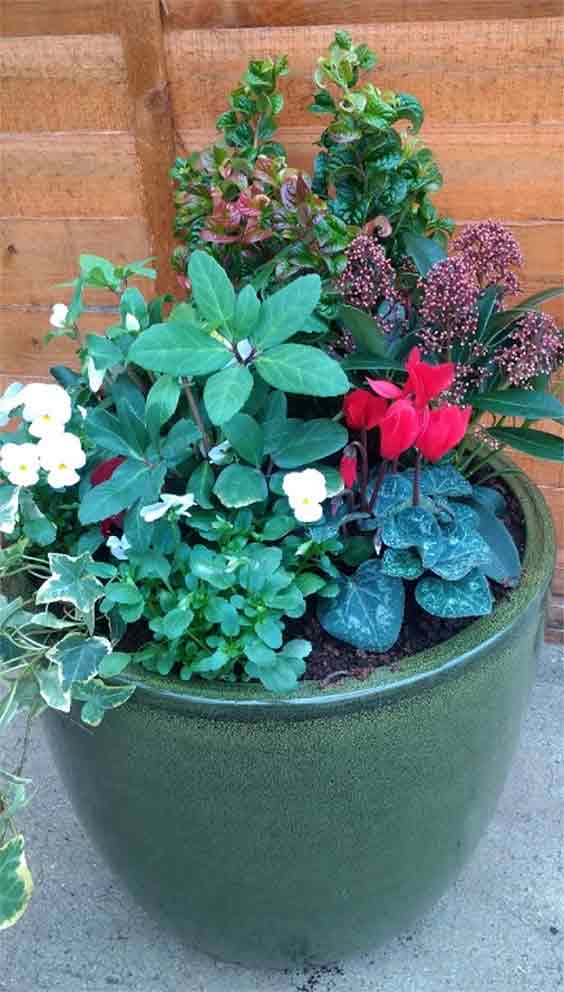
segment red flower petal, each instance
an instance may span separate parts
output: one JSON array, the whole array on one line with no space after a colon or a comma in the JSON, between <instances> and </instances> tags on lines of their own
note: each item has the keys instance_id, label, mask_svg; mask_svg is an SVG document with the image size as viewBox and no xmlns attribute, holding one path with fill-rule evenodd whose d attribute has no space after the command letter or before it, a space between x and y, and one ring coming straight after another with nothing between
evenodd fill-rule
<instances>
[{"instance_id":1,"label":"red flower petal","mask_svg":"<svg viewBox=\"0 0 564 992\"><path fill-rule=\"evenodd\" d=\"M92 472L90 478L92 485L96 486L108 480L112 476L114 472L126 459L122 456L118 456L101 462Z\"/></svg>"},{"instance_id":2,"label":"red flower petal","mask_svg":"<svg viewBox=\"0 0 564 992\"><path fill-rule=\"evenodd\" d=\"M471 414L471 407L461 408L453 405L445 404L443 406L430 410L427 423L421 432L417 440L417 448L428 461L437 461L456 446L462 439L466 432Z\"/></svg>"},{"instance_id":3,"label":"red flower petal","mask_svg":"<svg viewBox=\"0 0 564 992\"><path fill-rule=\"evenodd\" d=\"M396 399L401 397L403 392L401 388L386 380L375 380L367 378L367 382L372 390L381 397L388 399Z\"/></svg>"},{"instance_id":4,"label":"red flower petal","mask_svg":"<svg viewBox=\"0 0 564 992\"><path fill-rule=\"evenodd\" d=\"M350 449L346 449L340 461L339 470L343 482L346 488L351 489L355 482L357 477L357 457L353 448L353 455L346 452Z\"/></svg>"},{"instance_id":5,"label":"red flower petal","mask_svg":"<svg viewBox=\"0 0 564 992\"><path fill-rule=\"evenodd\" d=\"M437 397L451 385L454 379L455 371L454 363L443 363L435 366L420 359L420 352L419 348L413 348L409 355L405 366L408 373L408 379L402 391L404 395L414 394L416 406L423 407L432 399Z\"/></svg>"},{"instance_id":6,"label":"red flower petal","mask_svg":"<svg viewBox=\"0 0 564 992\"><path fill-rule=\"evenodd\" d=\"M386 412L388 404L383 399L373 396L365 390L357 389L347 394L343 403L343 409L347 426L352 429L359 430L369 430L378 425Z\"/></svg>"},{"instance_id":7,"label":"red flower petal","mask_svg":"<svg viewBox=\"0 0 564 992\"><path fill-rule=\"evenodd\" d=\"M410 401L405 399L400 399L391 404L385 417L380 425L381 435L381 456L387 460L394 460L411 447L417 438L421 429L422 418L420 413Z\"/></svg>"}]
</instances>

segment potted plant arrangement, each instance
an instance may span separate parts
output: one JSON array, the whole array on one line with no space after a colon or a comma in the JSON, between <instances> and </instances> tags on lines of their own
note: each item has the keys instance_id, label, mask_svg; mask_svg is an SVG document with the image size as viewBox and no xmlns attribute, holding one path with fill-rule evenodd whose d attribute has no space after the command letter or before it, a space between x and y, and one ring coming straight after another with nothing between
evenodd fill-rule
<instances>
[{"instance_id":1,"label":"potted plant arrangement","mask_svg":"<svg viewBox=\"0 0 564 992\"><path fill-rule=\"evenodd\" d=\"M174 257L183 299L146 298L134 283L156 276L146 260L121 266L83 254L69 304L53 307L51 333L76 339L78 368L53 367L53 383L12 384L0 401L0 413L13 429L0 434L0 678L0 730L24 710L29 723L43 712L56 759L81 819L133 892L191 943L228 960L274 966L328 960L372 944L401 929L440 893L474 848L501 790L527 699L555 552L550 515L538 490L500 453L507 448L562 461L562 438L534 426L541 419L561 420L564 408L550 392L549 377L564 360L564 336L539 306L558 289L513 304L522 257L514 236L495 221L469 225L447 244L453 224L439 215L428 197L442 182L431 153L414 138L424 116L416 99L361 82L376 57L340 31L316 71L313 112L328 116L312 178L290 167L274 137L286 60L252 62L220 120L217 145L175 163L178 248ZM26 798L22 767L0 773L0 928L20 918L31 894L31 878L14 818ZM104 287L116 300L115 317L104 335L88 334L87 290Z\"/></svg>"}]
</instances>

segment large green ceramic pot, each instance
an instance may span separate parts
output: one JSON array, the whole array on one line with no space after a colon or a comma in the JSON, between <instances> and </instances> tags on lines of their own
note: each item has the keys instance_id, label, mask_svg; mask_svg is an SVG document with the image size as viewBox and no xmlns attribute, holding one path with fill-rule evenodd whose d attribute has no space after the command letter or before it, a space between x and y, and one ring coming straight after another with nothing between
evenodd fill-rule
<instances>
[{"instance_id":1,"label":"large green ceramic pot","mask_svg":"<svg viewBox=\"0 0 564 992\"><path fill-rule=\"evenodd\" d=\"M325 689L307 682L287 697L275 698L256 686L200 684L132 675L139 687L128 705L108 715L94 733L83 728L77 720L52 713L46 720L56 760L82 823L136 898L188 943L227 961L274 967L324 962L370 947L405 929L438 898L471 854L495 808L515 748L534 673L535 653L543 632L545 598L554 563L554 533L547 507L538 490L522 476L512 483L526 515L527 545L522 582L490 617L479 619L446 643L410 658L397 673L381 668L363 682L349 680Z\"/></svg>"}]
</instances>

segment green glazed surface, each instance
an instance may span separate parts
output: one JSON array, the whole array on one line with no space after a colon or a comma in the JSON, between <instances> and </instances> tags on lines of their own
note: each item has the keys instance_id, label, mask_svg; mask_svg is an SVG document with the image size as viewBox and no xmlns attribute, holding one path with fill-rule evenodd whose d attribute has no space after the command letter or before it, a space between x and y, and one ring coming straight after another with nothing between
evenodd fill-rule
<instances>
[{"instance_id":1,"label":"green glazed surface","mask_svg":"<svg viewBox=\"0 0 564 992\"><path fill-rule=\"evenodd\" d=\"M190 944L228 961L268 967L325 962L373 946L405 928L435 901L469 858L494 810L511 761L534 674L536 647L543 630L545 598L554 563L554 531L545 502L534 486L520 475L512 483L527 517L527 548L522 582L490 617L479 619L448 642L406 660L398 674L382 668L363 682L349 680L325 689L308 682L286 698L274 698L258 686L191 684L131 674L140 687L126 706L108 715L94 733L77 721L51 712L46 719L55 757L79 817L104 855L138 900Z\"/></svg>"}]
</instances>

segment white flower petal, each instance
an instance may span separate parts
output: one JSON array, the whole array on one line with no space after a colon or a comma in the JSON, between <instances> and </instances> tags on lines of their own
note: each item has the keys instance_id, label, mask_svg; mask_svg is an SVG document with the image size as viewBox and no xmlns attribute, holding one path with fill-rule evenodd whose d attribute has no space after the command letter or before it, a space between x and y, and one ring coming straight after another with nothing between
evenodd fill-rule
<instances>
[{"instance_id":1,"label":"white flower petal","mask_svg":"<svg viewBox=\"0 0 564 992\"><path fill-rule=\"evenodd\" d=\"M137 318L131 313L127 313L125 317L125 329L131 332L140 331L140 324Z\"/></svg>"},{"instance_id":2,"label":"white flower petal","mask_svg":"<svg viewBox=\"0 0 564 992\"><path fill-rule=\"evenodd\" d=\"M29 427L29 434L34 437L40 438L54 434L59 435L65 432L65 425L63 421L59 420L47 413L46 413L32 421Z\"/></svg>"},{"instance_id":3,"label":"white flower petal","mask_svg":"<svg viewBox=\"0 0 564 992\"><path fill-rule=\"evenodd\" d=\"M114 535L107 539L106 544L110 550L113 556L120 560L127 560L128 556L127 551L130 549L131 545L126 536L124 535L120 538Z\"/></svg>"},{"instance_id":4,"label":"white flower petal","mask_svg":"<svg viewBox=\"0 0 564 992\"><path fill-rule=\"evenodd\" d=\"M47 479L48 484L53 488L58 489L73 485L79 482L80 478L77 472L73 469L65 466L52 469L48 474Z\"/></svg>"},{"instance_id":5,"label":"white flower petal","mask_svg":"<svg viewBox=\"0 0 564 992\"><path fill-rule=\"evenodd\" d=\"M20 445L9 442L0 447L0 467L6 472L11 471L25 465L36 470L39 466L39 457L38 446L30 443L25 443Z\"/></svg>"},{"instance_id":6,"label":"white flower petal","mask_svg":"<svg viewBox=\"0 0 564 992\"><path fill-rule=\"evenodd\" d=\"M107 370L106 368L99 370L97 369L91 356L89 356L86 365L86 372L90 389L93 393L97 393L102 386Z\"/></svg>"},{"instance_id":7,"label":"white flower petal","mask_svg":"<svg viewBox=\"0 0 564 992\"><path fill-rule=\"evenodd\" d=\"M62 303L57 303L53 305L51 315L48 322L53 326L60 329L64 328L68 313L68 307Z\"/></svg>"},{"instance_id":8,"label":"white flower petal","mask_svg":"<svg viewBox=\"0 0 564 992\"><path fill-rule=\"evenodd\" d=\"M253 350L253 346L248 339L243 339L237 343L236 347L240 358L243 362L247 360L250 356Z\"/></svg>"},{"instance_id":9,"label":"white flower petal","mask_svg":"<svg viewBox=\"0 0 564 992\"><path fill-rule=\"evenodd\" d=\"M145 506L140 509L140 515L145 522L150 523L164 516L168 510L168 506L162 502L159 502L151 504Z\"/></svg>"},{"instance_id":10,"label":"white flower petal","mask_svg":"<svg viewBox=\"0 0 564 992\"><path fill-rule=\"evenodd\" d=\"M208 453L208 458L211 463L219 465L224 462L231 448L231 445L229 441L224 441L219 444L212 447Z\"/></svg>"},{"instance_id":11,"label":"white flower petal","mask_svg":"<svg viewBox=\"0 0 564 992\"><path fill-rule=\"evenodd\" d=\"M305 500L300 503L292 507L296 519L302 522L314 522L320 520L323 515L323 509L320 503L308 500Z\"/></svg>"},{"instance_id":12,"label":"white flower petal","mask_svg":"<svg viewBox=\"0 0 564 992\"><path fill-rule=\"evenodd\" d=\"M24 404L22 415L25 420L31 422L44 415L49 415L64 423L70 419L72 412L70 399L64 388L57 384L41 383L32 383L23 388L20 399Z\"/></svg>"}]
</instances>

